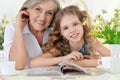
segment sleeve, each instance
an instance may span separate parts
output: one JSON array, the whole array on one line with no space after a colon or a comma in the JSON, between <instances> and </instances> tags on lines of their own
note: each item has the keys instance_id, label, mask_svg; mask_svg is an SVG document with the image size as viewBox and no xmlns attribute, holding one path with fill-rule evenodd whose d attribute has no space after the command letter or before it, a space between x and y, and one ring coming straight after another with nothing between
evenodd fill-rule
<instances>
[{"instance_id":1,"label":"sleeve","mask_svg":"<svg viewBox=\"0 0 120 80\"><path fill-rule=\"evenodd\" d=\"M15 30L13 24L11 23L9 23L6 27L4 35L4 40L3 44L5 55L4 53L5 57L5 60L9 60L9 54L10 48L13 42L14 38L14 34Z\"/></svg>"},{"instance_id":2,"label":"sleeve","mask_svg":"<svg viewBox=\"0 0 120 80\"><path fill-rule=\"evenodd\" d=\"M51 32L53 32L53 29L51 28L47 28L45 31L44 35L43 42L44 43L48 42L48 37Z\"/></svg>"}]
</instances>

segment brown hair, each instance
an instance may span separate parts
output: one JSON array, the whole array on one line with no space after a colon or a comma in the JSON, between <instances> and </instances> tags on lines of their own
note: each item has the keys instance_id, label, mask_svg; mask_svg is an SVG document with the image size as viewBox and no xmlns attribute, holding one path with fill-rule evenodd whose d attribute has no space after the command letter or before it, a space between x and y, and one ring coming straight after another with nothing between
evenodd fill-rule
<instances>
[{"instance_id":1,"label":"brown hair","mask_svg":"<svg viewBox=\"0 0 120 80\"><path fill-rule=\"evenodd\" d=\"M90 31L93 27L90 22L92 22L89 20L91 20L87 12L85 11L80 10L77 6L72 5L67 7L66 7L58 12L55 17L54 24L54 29L53 34L52 32L49 36L49 40L48 43L43 46L43 52L49 51L50 52L53 54L55 54L59 55L61 51L65 53L66 54L68 54L69 50L70 52L70 47L68 41L61 36L60 31L60 24L61 20L64 15L69 14L76 15L81 22L82 23L86 21L88 23L85 25L83 25L84 35L83 34L84 40L88 41L87 42L87 48L91 53L92 51L94 47L93 48L93 43L94 37L93 37L90 35L89 34ZM56 50L57 52L55 53L52 51Z\"/></svg>"}]
</instances>

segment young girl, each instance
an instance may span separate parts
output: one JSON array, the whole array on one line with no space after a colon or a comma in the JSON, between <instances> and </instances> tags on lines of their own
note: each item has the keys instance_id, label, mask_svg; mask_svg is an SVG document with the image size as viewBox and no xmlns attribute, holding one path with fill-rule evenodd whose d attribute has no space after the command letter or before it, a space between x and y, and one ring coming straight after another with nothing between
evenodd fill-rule
<instances>
[{"instance_id":1,"label":"young girl","mask_svg":"<svg viewBox=\"0 0 120 80\"><path fill-rule=\"evenodd\" d=\"M86 11L81 11L77 6L71 5L73 6L69 6L59 11L55 17L54 26L54 31L49 36L49 42L43 46L43 52L45 53L35 58L31 61L30 66L33 67L48 66L55 65L63 61L70 60L71 60L78 64L79 65L83 66L94 67L98 65L100 63L98 63L100 56L110 56L110 51L99 42L99 40L93 36L91 35L89 35L89 33L93 26L92 26L90 22L91 22L89 16ZM86 21L86 24L82 24L85 23ZM98 55L97 57L95 56Z\"/></svg>"}]
</instances>

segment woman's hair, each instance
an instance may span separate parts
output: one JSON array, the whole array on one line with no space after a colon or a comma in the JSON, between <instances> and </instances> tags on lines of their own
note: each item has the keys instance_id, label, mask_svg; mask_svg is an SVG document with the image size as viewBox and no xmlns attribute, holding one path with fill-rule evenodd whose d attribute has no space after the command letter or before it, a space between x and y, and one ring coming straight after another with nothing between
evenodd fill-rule
<instances>
[{"instance_id":1,"label":"woman's hair","mask_svg":"<svg viewBox=\"0 0 120 80\"><path fill-rule=\"evenodd\" d=\"M47 1L54 1L57 7L56 12L60 9L60 4L58 0L26 0L23 4L20 10L20 11L34 6L40 3Z\"/></svg>"},{"instance_id":2,"label":"woman's hair","mask_svg":"<svg viewBox=\"0 0 120 80\"><path fill-rule=\"evenodd\" d=\"M55 13L51 22L49 26L50 27L52 27L53 23L54 17L59 10L60 8L60 4L58 0L26 0L23 4L20 10L21 12L21 10L25 10L38 4L46 1L54 1L54 3L55 3L57 7L56 8Z\"/></svg>"},{"instance_id":3,"label":"woman's hair","mask_svg":"<svg viewBox=\"0 0 120 80\"><path fill-rule=\"evenodd\" d=\"M49 39L48 44L47 42L44 46L43 44L43 52L47 52L48 51L54 54L55 54L59 55L61 51L65 53L63 54L68 54L70 50L69 42L65 39L64 38L60 33L61 29L60 31L60 23L63 16L67 14L74 15L76 15L80 21L82 23L86 22L88 24L83 25L83 31L84 29L83 33L84 32L83 36L84 40L88 41L87 42L87 46L88 44L87 49L91 52L92 52L93 46L93 39L95 38L90 35L89 34L90 31L93 27L90 22L92 22L89 20L91 20L87 12L85 11L80 10L77 6L72 5L70 6L63 8L65 9L59 10L59 11L56 15L54 21L53 31L54 30L49 36ZM56 53L52 52L55 50L58 52Z\"/></svg>"}]
</instances>

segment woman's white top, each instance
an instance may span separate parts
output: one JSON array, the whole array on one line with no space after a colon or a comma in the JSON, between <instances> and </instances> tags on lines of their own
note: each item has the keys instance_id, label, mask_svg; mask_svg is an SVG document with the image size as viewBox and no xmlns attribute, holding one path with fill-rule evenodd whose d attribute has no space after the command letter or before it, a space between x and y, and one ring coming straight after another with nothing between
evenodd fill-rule
<instances>
[{"instance_id":1,"label":"woman's white top","mask_svg":"<svg viewBox=\"0 0 120 80\"><path fill-rule=\"evenodd\" d=\"M23 34L26 48L28 53L28 58L29 56L27 64L28 65L30 60L31 59L41 54L42 54L42 50L37 40L34 35L33 35L29 29L29 27L27 23L25 27L23 30ZM14 25L15 27L15 24L16 23L12 22L10 23L6 26L4 38L4 42L3 45L5 53L6 59L7 60L9 60L9 54L10 48L13 43L14 37L15 29ZM51 31L52 33L52 29L51 28L47 28L44 33L43 40L43 44L47 42L48 40L48 36Z\"/></svg>"}]
</instances>

